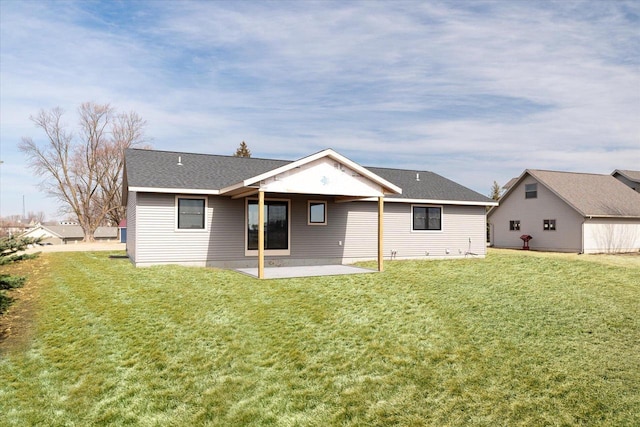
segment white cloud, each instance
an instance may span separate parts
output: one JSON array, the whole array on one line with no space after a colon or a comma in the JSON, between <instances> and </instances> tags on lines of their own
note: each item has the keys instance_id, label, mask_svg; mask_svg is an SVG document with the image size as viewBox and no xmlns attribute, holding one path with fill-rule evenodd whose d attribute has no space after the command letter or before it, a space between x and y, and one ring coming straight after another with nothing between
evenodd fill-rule
<instances>
[{"instance_id":1,"label":"white cloud","mask_svg":"<svg viewBox=\"0 0 640 427\"><path fill-rule=\"evenodd\" d=\"M157 148L228 154L244 139L256 156L294 159L329 146L369 165L433 170L486 194L493 180L505 181L528 167L608 173L615 168L637 169L640 162L640 5L636 2L279 2L197 2L72 3L50 2L2 2L1 86L2 156L14 153L14 145L26 131L35 136L28 115L58 104L72 113L82 101L110 102L121 110L136 110L149 121L148 132Z\"/></svg>"}]
</instances>

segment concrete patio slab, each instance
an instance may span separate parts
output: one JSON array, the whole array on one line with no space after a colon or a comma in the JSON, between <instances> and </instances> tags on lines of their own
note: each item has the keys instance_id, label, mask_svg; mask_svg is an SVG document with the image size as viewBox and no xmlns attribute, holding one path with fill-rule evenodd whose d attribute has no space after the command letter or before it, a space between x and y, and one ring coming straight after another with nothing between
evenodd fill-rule
<instances>
[{"instance_id":1,"label":"concrete patio slab","mask_svg":"<svg viewBox=\"0 0 640 427\"><path fill-rule=\"evenodd\" d=\"M277 279L303 277L327 276L340 275L359 274L374 273L378 271L374 270L346 265L322 265L318 266L272 267L264 268L264 279ZM241 268L235 271L257 278L258 276L258 268Z\"/></svg>"}]
</instances>

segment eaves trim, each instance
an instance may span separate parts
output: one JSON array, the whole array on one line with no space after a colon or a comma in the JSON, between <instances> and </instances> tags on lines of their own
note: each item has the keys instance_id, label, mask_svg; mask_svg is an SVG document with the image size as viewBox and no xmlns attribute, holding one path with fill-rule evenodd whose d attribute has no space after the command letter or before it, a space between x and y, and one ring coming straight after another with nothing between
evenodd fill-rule
<instances>
[{"instance_id":1,"label":"eaves trim","mask_svg":"<svg viewBox=\"0 0 640 427\"><path fill-rule=\"evenodd\" d=\"M220 190L208 189L196 189L174 188L143 187L130 187L127 189L131 192L163 193L178 194L197 194L216 195L220 195Z\"/></svg>"},{"instance_id":2,"label":"eaves trim","mask_svg":"<svg viewBox=\"0 0 640 427\"><path fill-rule=\"evenodd\" d=\"M429 199L421 199L399 198L385 197L383 202L398 203L425 204L457 205L470 206L498 206L498 202L494 201L494 202L467 201L457 200ZM373 201L378 200L374 198L366 198L361 201Z\"/></svg>"}]
</instances>

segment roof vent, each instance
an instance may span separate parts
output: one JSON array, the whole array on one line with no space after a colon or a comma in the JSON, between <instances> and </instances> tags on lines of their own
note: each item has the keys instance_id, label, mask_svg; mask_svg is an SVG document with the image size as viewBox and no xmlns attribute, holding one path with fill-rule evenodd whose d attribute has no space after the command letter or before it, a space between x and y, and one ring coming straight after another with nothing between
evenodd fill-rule
<instances>
[{"instance_id":1,"label":"roof vent","mask_svg":"<svg viewBox=\"0 0 640 427\"><path fill-rule=\"evenodd\" d=\"M182 166L183 165L181 161L181 156L178 156L178 161L177 165L180 166Z\"/></svg>"},{"instance_id":2,"label":"roof vent","mask_svg":"<svg viewBox=\"0 0 640 427\"><path fill-rule=\"evenodd\" d=\"M420 176L418 172L416 174L416 181L420 182L418 181L420 181Z\"/></svg>"}]
</instances>

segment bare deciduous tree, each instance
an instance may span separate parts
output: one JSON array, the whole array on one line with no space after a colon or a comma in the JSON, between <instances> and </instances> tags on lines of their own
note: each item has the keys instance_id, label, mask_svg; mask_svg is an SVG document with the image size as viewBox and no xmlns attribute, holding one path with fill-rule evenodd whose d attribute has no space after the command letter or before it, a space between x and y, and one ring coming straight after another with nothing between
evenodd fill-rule
<instances>
[{"instance_id":1,"label":"bare deciduous tree","mask_svg":"<svg viewBox=\"0 0 640 427\"><path fill-rule=\"evenodd\" d=\"M30 166L44 179L41 184L44 190L61 202L64 212L74 216L84 231L86 241L93 241L95 230L104 223L111 222L115 225L123 218L124 212L121 206L121 177L123 166L124 149L131 147L140 146L145 142L144 129L146 122L134 112L119 114L108 104L83 103L79 108L79 127L77 136L70 132L62 122L63 110L57 107L48 111L42 110L35 116L30 117L36 126L44 131L47 138L46 142L39 144L29 137L23 138L18 148L28 156Z\"/></svg>"}]
</instances>

